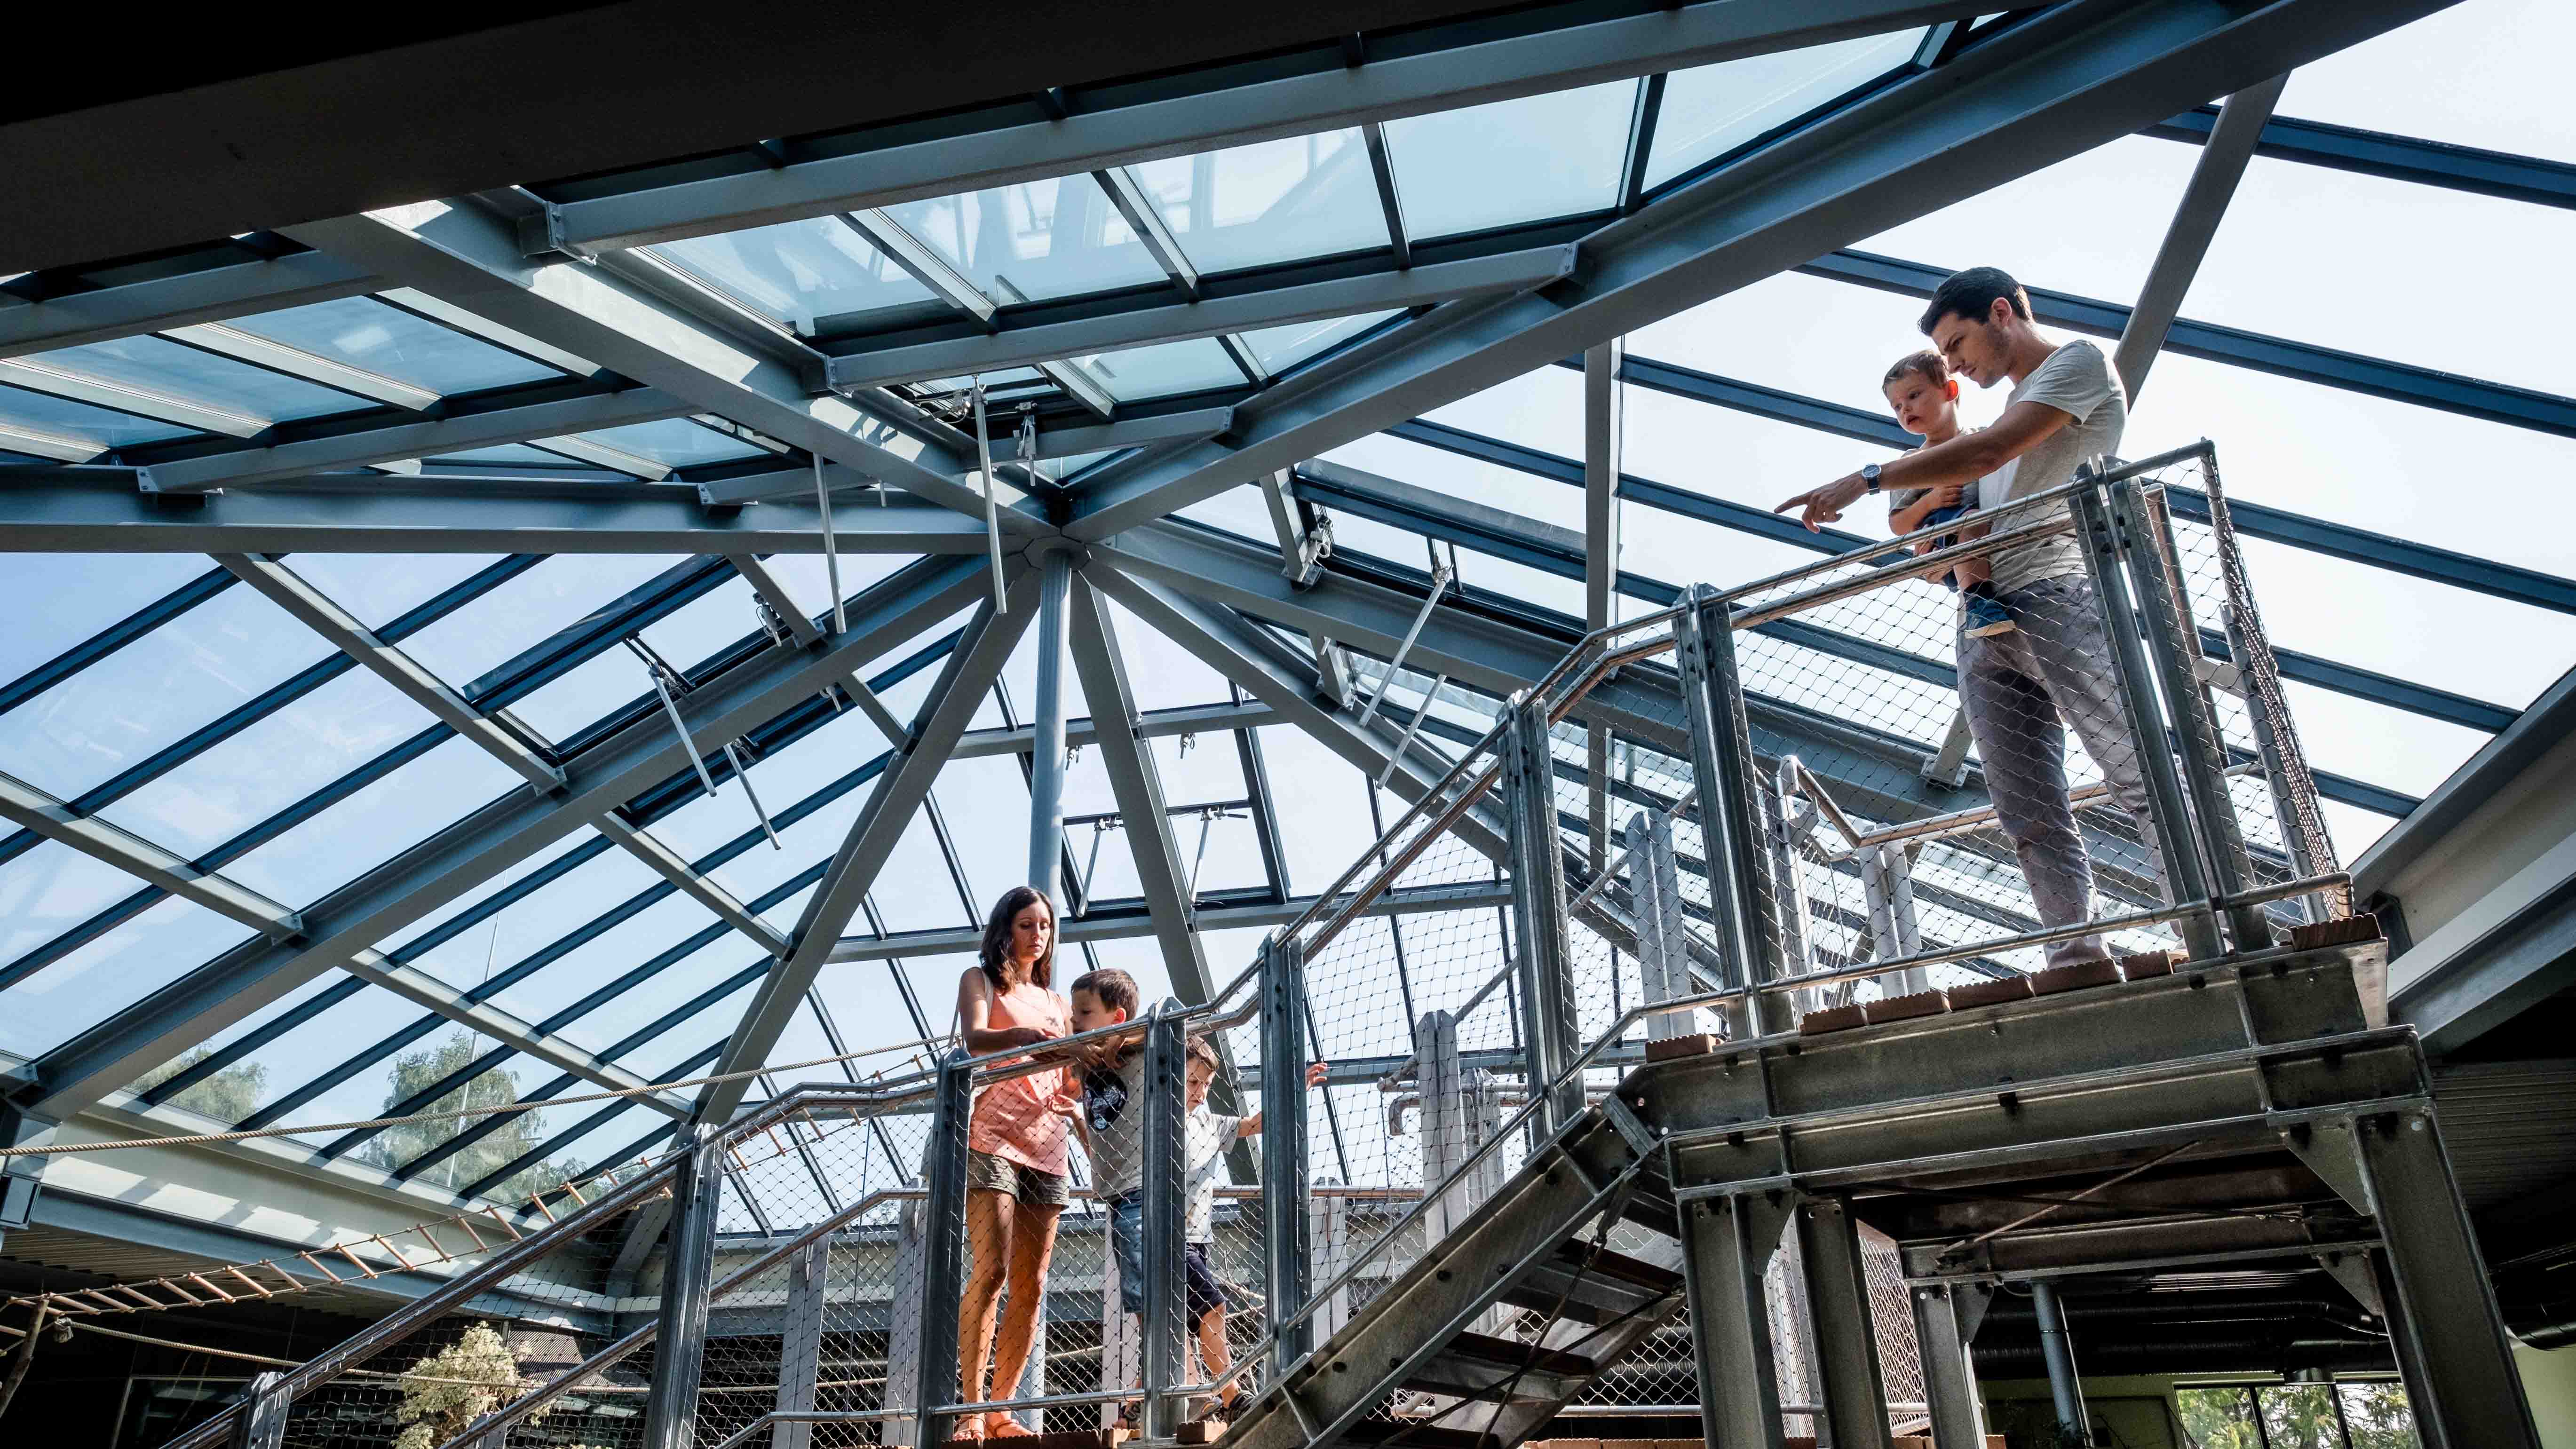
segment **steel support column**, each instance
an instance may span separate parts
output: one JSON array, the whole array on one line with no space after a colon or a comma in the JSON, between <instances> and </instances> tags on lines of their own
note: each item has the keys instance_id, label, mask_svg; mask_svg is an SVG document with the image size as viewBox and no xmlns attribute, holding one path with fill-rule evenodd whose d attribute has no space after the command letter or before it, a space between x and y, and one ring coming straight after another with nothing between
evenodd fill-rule
<instances>
[{"instance_id":1,"label":"steel support column","mask_svg":"<svg viewBox=\"0 0 2576 1449\"><path fill-rule=\"evenodd\" d=\"M2169 733L2161 712L2156 707L2146 648L2133 621L2139 618L2108 506L2096 489L2087 487L2070 497L2077 539L2083 551L2111 649L2113 683L2122 701L2128 733L2150 804L2150 817L2143 832L2160 855L2167 898L2178 905L2210 902L2212 889L2190 826L2184 785L2168 743ZM2190 960L2217 958L2223 951L2215 915L2206 909L2175 922Z\"/></svg>"},{"instance_id":2,"label":"steel support column","mask_svg":"<svg viewBox=\"0 0 2576 1449\"><path fill-rule=\"evenodd\" d=\"M1143 1101L1128 1108L1145 1112L1141 1136L1142 1266L1146 1278L1142 1324L1144 1406L1141 1421L1144 1438L1170 1440L1185 1415L1185 1406L1165 1394L1185 1382L1186 1297L1183 1282L1182 1234L1185 1226L1188 1164L1183 1093L1186 1061L1185 1024L1173 1002L1156 1009L1144 1042Z\"/></svg>"},{"instance_id":3,"label":"steel support column","mask_svg":"<svg viewBox=\"0 0 2576 1449\"><path fill-rule=\"evenodd\" d=\"M1053 549L1044 554L1039 567L1033 743L1029 784L1030 810L1027 883L1044 893L1058 910L1065 899L1061 881L1064 823L1063 794L1066 769L1066 713L1063 686L1067 610L1072 581L1071 562L1065 550Z\"/></svg>"},{"instance_id":4,"label":"steel support column","mask_svg":"<svg viewBox=\"0 0 2576 1449\"><path fill-rule=\"evenodd\" d=\"M1890 1449L1890 1434L1884 1385L1858 1224L1844 1200L1809 1197L1798 1204L1795 1215L1811 1320L1823 1383L1823 1403L1834 1449Z\"/></svg>"},{"instance_id":5,"label":"steel support column","mask_svg":"<svg viewBox=\"0 0 2576 1449\"><path fill-rule=\"evenodd\" d=\"M2065 1318L2052 1281L2043 1277L2030 1280L2034 1319L2050 1386L2053 1409L2061 1435L2089 1445L2091 1437Z\"/></svg>"},{"instance_id":6,"label":"steel support column","mask_svg":"<svg viewBox=\"0 0 2576 1449\"><path fill-rule=\"evenodd\" d=\"M1969 1348L1992 1290L1981 1284L1947 1282L1916 1287L1910 1296L1924 1378L1934 1449L1986 1449L1986 1427Z\"/></svg>"},{"instance_id":7,"label":"steel support column","mask_svg":"<svg viewBox=\"0 0 2576 1449\"><path fill-rule=\"evenodd\" d=\"M726 1148L715 1128L684 1129L683 1158L672 1185L673 1209L663 1278L652 1374L645 1406L644 1449L692 1449L696 1439L696 1423L707 1331L714 1242L725 1186Z\"/></svg>"},{"instance_id":8,"label":"steel support column","mask_svg":"<svg viewBox=\"0 0 2576 1449\"><path fill-rule=\"evenodd\" d=\"M1704 585L1693 586L1693 606L1676 616L1674 658L1680 675L1714 915L1730 987L1763 984L1779 976L1778 943L1772 928L1764 826L1729 618ZM1755 997L1748 1010L1736 1009L1732 1026L1738 1039L1792 1027L1790 1002L1777 994Z\"/></svg>"},{"instance_id":9,"label":"steel support column","mask_svg":"<svg viewBox=\"0 0 2576 1449\"><path fill-rule=\"evenodd\" d=\"M1290 1068L1306 1059L1306 1002L1302 954L1295 936L1280 934L1265 943L1259 968L1260 996L1263 1228L1270 1321L1276 1330L1268 1376L1274 1381L1316 1342L1313 1319L1283 1327L1309 1300L1311 1288L1310 1263L1313 1245L1309 1218L1307 1093L1302 1072Z\"/></svg>"},{"instance_id":10,"label":"steel support column","mask_svg":"<svg viewBox=\"0 0 2576 1449\"><path fill-rule=\"evenodd\" d=\"M1685 1272L1704 1432L1709 1449L1783 1449L1783 1428L1763 1276L1787 1221L1790 1209L1762 1193L1706 1198L1683 1206L1680 1219Z\"/></svg>"},{"instance_id":11,"label":"steel support column","mask_svg":"<svg viewBox=\"0 0 2576 1449\"><path fill-rule=\"evenodd\" d=\"M2419 1109L2356 1120L2347 1133L2386 1251L2374 1256L2393 1346L2425 1449L2536 1449L2540 1442L2481 1254L2462 1205L2432 1110Z\"/></svg>"},{"instance_id":12,"label":"steel support column","mask_svg":"<svg viewBox=\"0 0 2576 1449\"><path fill-rule=\"evenodd\" d=\"M796 1255L788 1264L788 1289L782 1325L779 1376L773 1407L780 1413L808 1412L815 1408L824 1330L824 1308L828 1287L830 1238L827 1234ZM770 1449L811 1449L813 1424L784 1421L772 1427Z\"/></svg>"},{"instance_id":13,"label":"steel support column","mask_svg":"<svg viewBox=\"0 0 2576 1449\"><path fill-rule=\"evenodd\" d=\"M1519 695L1512 701L1502 749L1506 816L1510 830L1514 938L1528 1090L1534 1097L1557 1081L1581 1050L1579 1015L1567 953L1567 918L1562 855L1559 849L1550 730L1543 702ZM1586 1105L1581 1081L1556 1086L1537 1123L1542 1137L1578 1117Z\"/></svg>"},{"instance_id":14,"label":"steel support column","mask_svg":"<svg viewBox=\"0 0 2576 1449\"><path fill-rule=\"evenodd\" d=\"M1620 551L1619 483L1622 459L1624 386L1619 378L1624 359L1624 341L1613 341L1586 349L1583 359L1585 626L1594 633L1611 625L1616 607ZM1607 783L1611 733L1596 721L1586 731L1588 851L1587 865L1595 876L1607 866L1610 830Z\"/></svg>"},{"instance_id":15,"label":"steel support column","mask_svg":"<svg viewBox=\"0 0 2576 1449\"><path fill-rule=\"evenodd\" d=\"M941 1409L957 1402L960 1385L959 1334L963 1289L964 1221L967 1186L967 1128L972 1106L972 1073L966 1050L956 1048L939 1065L930 1130L925 1147L922 1272L920 1280L915 1374L912 1390L915 1413L913 1445L926 1449L946 1443L951 1417Z\"/></svg>"},{"instance_id":16,"label":"steel support column","mask_svg":"<svg viewBox=\"0 0 2576 1449\"><path fill-rule=\"evenodd\" d=\"M2142 388L2287 81L2286 73L2228 96L2201 152L2115 349L2113 364L2132 402Z\"/></svg>"},{"instance_id":17,"label":"steel support column","mask_svg":"<svg viewBox=\"0 0 2576 1449\"><path fill-rule=\"evenodd\" d=\"M1636 927L1642 1003L1651 1004L1696 994L1684 932L1686 916L1669 818L1652 811L1640 811L1630 817L1625 834L1633 916ZM1692 1034L1697 1014L1674 1012L1647 1017L1645 1024L1648 1040L1670 1039Z\"/></svg>"}]
</instances>

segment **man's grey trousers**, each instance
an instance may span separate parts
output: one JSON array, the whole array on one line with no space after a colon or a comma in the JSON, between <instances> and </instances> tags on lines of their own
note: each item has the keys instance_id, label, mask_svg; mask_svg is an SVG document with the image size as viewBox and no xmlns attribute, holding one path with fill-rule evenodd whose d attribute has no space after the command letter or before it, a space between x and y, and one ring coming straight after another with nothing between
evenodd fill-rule
<instances>
[{"instance_id":1,"label":"man's grey trousers","mask_svg":"<svg viewBox=\"0 0 2576 1449\"><path fill-rule=\"evenodd\" d=\"M2019 628L1997 636L1958 635L1959 692L2002 831L2013 843L2041 921L2051 926L2079 923L2091 915L2092 867L2069 797L2063 734L2071 728L2112 788L2112 800L2133 818L2144 841L2146 867L2162 894L2163 870L2153 836L2139 758L2119 695L2101 613L2090 578L2075 573L2039 581L1998 597ZM2051 965L2106 955L2099 937L2080 937L2047 947Z\"/></svg>"}]
</instances>

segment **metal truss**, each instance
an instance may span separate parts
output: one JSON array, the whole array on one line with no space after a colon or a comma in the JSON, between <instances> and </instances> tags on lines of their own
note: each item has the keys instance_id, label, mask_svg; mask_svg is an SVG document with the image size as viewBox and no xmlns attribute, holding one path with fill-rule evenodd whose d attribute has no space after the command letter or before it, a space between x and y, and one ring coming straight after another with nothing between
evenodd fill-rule
<instances>
[{"instance_id":1,"label":"metal truss","mask_svg":"<svg viewBox=\"0 0 2576 1449\"><path fill-rule=\"evenodd\" d=\"M1814 257L1893 217L1919 214L2132 131L2220 88L2248 85L2438 7L2424 0L2314 6L2287 0L2232 21L2182 3L2150 3L2114 10L2066 6L2017 26L1934 71L1900 80L1809 127L1721 167L1584 239L1584 279L1509 300L1446 303L1383 338L1240 405L1232 435L1188 448L1076 497L1065 532L1095 542L1567 355Z\"/></svg>"}]
</instances>

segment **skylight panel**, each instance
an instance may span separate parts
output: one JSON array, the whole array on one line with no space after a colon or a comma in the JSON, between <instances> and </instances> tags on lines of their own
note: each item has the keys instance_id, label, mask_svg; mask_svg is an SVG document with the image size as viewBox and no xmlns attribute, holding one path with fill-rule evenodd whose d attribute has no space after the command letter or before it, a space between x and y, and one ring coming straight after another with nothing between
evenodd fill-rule
<instances>
[{"instance_id":1,"label":"skylight panel","mask_svg":"<svg viewBox=\"0 0 2576 1449\"><path fill-rule=\"evenodd\" d=\"M1389 121L1385 127L1407 230L1416 240L1600 211L1617 202L1638 82L1623 81Z\"/></svg>"},{"instance_id":2,"label":"skylight panel","mask_svg":"<svg viewBox=\"0 0 2576 1449\"><path fill-rule=\"evenodd\" d=\"M1048 299L1166 281L1167 276L1097 182L1087 175L1074 175L891 206L884 212L997 303Z\"/></svg>"},{"instance_id":3,"label":"skylight panel","mask_svg":"<svg viewBox=\"0 0 2576 1449\"><path fill-rule=\"evenodd\" d=\"M822 217L661 244L646 249L756 312L810 337L818 319L939 301L935 294L894 262L855 227L838 217Z\"/></svg>"},{"instance_id":4,"label":"skylight panel","mask_svg":"<svg viewBox=\"0 0 2576 1449\"><path fill-rule=\"evenodd\" d=\"M0 447L42 458L70 462L88 462L113 449L200 434L206 430L118 411L0 382Z\"/></svg>"},{"instance_id":5,"label":"skylight panel","mask_svg":"<svg viewBox=\"0 0 2576 1449\"><path fill-rule=\"evenodd\" d=\"M360 410L376 406L375 401L153 336L136 336L53 351L7 365L5 375L28 386L72 396L87 383L86 400L148 416L166 416L206 430L250 437L270 423ZM199 420L199 411L224 416ZM50 373L50 381L29 380Z\"/></svg>"},{"instance_id":6,"label":"skylight panel","mask_svg":"<svg viewBox=\"0 0 2576 1449\"><path fill-rule=\"evenodd\" d=\"M463 393L560 376L554 369L368 297L346 298L227 320L224 326L443 395Z\"/></svg>"},{"instance_id":7,"label":"skylight panel","mask_svg":"<svg viewBox=\"0 0 2576 1449\"><path fill-rule=\"evenodd\" d=\"M1911 30L1744 58L1672 72L1668 77L1644 181L1649 189L1793 121L1877 77L1911 61L1924 32Z\"/></svg>"},{"instance_id":8,"label":"skylight panel","mask_svg":"<svg viewBox=\"0 0 2576 1449\"><path fill-rule=\"evenodd\" d=\"M1273 374L1287 371L1398 314L1391 310L1284 325L1239 334L1236 340L1243 344L1262 368Z\"/></svg>"},{"instance_id":9,"label":"skylight panel","mask_svg":"<svg viewBox=\"0 0 2576 1449\"><path fill-rule=\"evenodd\" d=\"M1127 169L1158 209L1190 260L1202 273L1214 273L1387 247L1389 239L1369 157L1359 129L1353 128L1138 164Z\"/></svg>"},{"instance_id":10,"label":"skylight panel","mask_svg":"<svg viewBox=\"0 0 2576 1449\"><path fill-rule=\"evenodd\" d=\"M1072 363L1093 377L1119 402L1128 402L1246 384L1247 379L1216 339L1202 338L1075 358Z\"/></svg>"}]
</instances>

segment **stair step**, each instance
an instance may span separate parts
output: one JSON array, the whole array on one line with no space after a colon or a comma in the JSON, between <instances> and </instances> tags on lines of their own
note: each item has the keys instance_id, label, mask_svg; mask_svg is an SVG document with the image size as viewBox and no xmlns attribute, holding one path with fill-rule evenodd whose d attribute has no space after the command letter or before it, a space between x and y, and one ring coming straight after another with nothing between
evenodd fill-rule
<instances>
[{"instance_id":1,"label":"stair step","mask_svg":"<svg viewBox=\"0 0 2576 1449\"><path fill-rule=\"evenodd\" d=\"M1598 1373L1596 1362L1583 1356L1483 1334L1460 1333L1443 1350L1402 1382L1402 1388L1466 1398L1482 1398L1504 1383L1512 1384L1511 1398L1524 1402L1553 1402L1569 1395Z\"/></svg>"},{"instance_id":2,"label":"stair step","mask_svg":"<svg viewBox=\"0 0 2576 1449\"><path fill-rule=\"evenodd\" d=\"M1346 1449L1459 1449L1501 1449L1499 1438L1489 1433L1420 1422L1370 1419L1361 1421L1344 1430L1337 1442Z\"/></svg>"},{"instance_id":3,"label":"stair step","mask_svg":"<svg viewBox=\"0 0 2576 1449\"><path fill-rule=\"evenodd\" d=\"M1601 1324L1634 1312L1652 1300L1680 1290L1683 1281L1678 1273L1606 1249L1593 1256L1587 1245L1569 1241L1506 1288L1501 1298L1513 1305L1586 1323Z\"/></svg>"}]
</instances>

